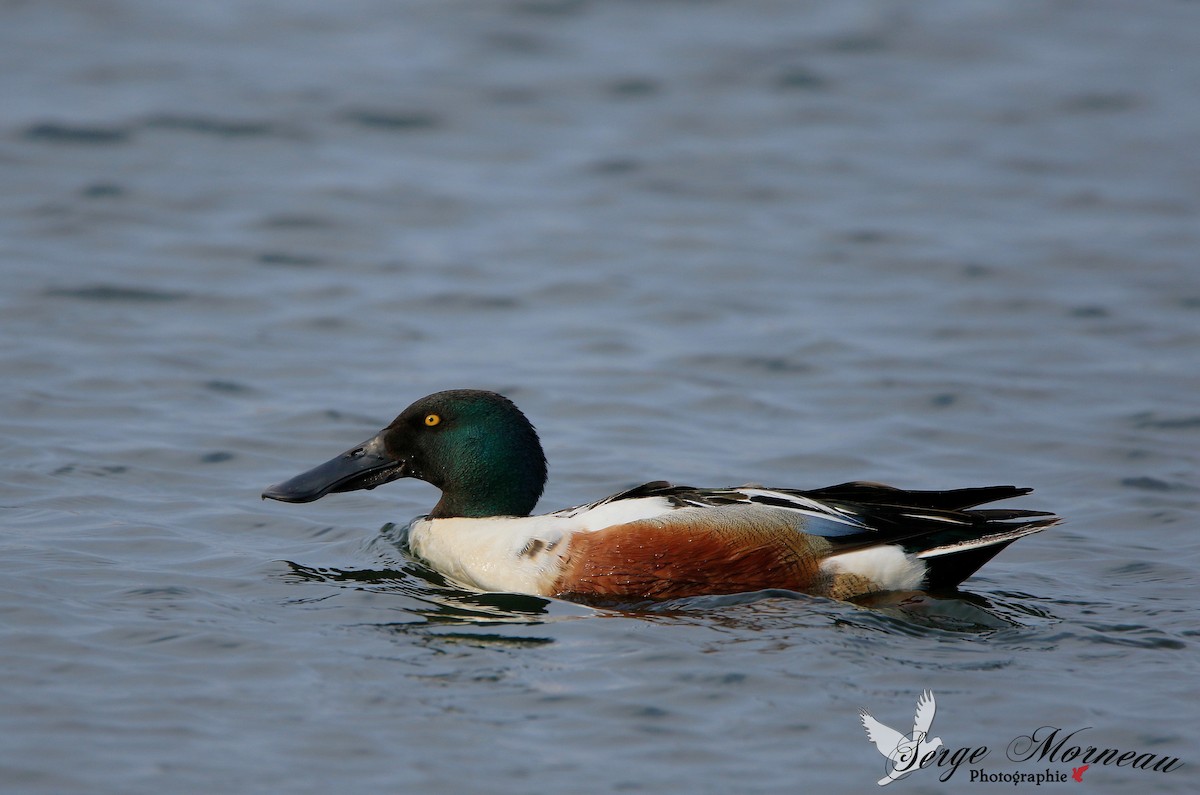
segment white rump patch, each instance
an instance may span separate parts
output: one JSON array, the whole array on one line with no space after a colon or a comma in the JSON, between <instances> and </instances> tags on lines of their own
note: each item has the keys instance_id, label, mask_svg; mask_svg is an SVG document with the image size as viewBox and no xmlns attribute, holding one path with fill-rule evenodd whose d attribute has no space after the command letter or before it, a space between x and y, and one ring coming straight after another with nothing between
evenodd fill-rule
<instances>
[{"instance_id":1,"label":"white rump patch","mask_svg":"<svg viewBox=\"0 0 1200 795\"><path fill-rule=\"evenodd\" d=\"M866 578L883 590L915 590L921 588L926 572L926 566L922 561L906 554L900 547L892 545L882 545L831 556L822 561L821 568L824 572L853 574Z\"/></svg>"}]
</instances>

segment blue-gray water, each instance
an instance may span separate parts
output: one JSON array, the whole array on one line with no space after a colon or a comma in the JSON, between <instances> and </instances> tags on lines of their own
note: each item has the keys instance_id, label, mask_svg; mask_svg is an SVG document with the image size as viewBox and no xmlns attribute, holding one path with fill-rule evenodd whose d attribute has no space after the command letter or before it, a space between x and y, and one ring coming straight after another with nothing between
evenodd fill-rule
<instances>
[{"instance_id":1,"label":"blue-gray water","mask_svg":"<svg viewBox=\"0 0 1200 795\"><path fill-rule=\"evenodd\" d=\"M6 793L487 792L874 792L884 762L859 726L858 709L903 728L923 688L937 695L936 732L950 748L989 746L988 771L1066 771L1072 764L1009 763L1003 747L1039 727L1086 728L1089 743L1181 758L1170 774L1094 764L1083 782L1093 792L1193 792L1200 765L1197 644L1200 393L1200 4L1179 2L383 2L111 3L5 3L0 13L0 789ZM260 502L260 490L367 437L415 397L451 386L505 391L539 426L552 466L543 510L586 502L643 480L812 487L861 478L921 489L1009 483L1037 488L1020 506L1061 512L1067 524L1017 543L966 584L974 596L913 614L782 595L685 601L637 613L451 590L406 555L394 527L431 507L437 492L415 480L299 506ZM947 785L925 770L891 789L932 794L965 789L966 767ZM1009 783L966 791L1021 792Z\"/></svg>"}]
</instances>

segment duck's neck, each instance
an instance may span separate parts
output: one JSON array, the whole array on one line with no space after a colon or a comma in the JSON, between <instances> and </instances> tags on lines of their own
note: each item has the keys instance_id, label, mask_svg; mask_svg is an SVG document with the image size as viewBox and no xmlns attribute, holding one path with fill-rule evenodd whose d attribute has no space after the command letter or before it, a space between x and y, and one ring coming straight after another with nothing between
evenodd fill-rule
<instances>
[{"instance_id":1,"label":"duck's neck","mask_svg":"<svg viewBox=\"0 0 1200 795\"><path fill-rule=\"evenodd\" d=\"M475 447L473 455L459 459L454 472L448 473L436 483L442 490L442 496L430 515L433 519L457 517L481 518L496 516L527 516L532 512L540 497L546 480L546 463L540 447L512 447L490 440ZM523 448L525 452L515 452Z\"/></svg>"}]
</instances>

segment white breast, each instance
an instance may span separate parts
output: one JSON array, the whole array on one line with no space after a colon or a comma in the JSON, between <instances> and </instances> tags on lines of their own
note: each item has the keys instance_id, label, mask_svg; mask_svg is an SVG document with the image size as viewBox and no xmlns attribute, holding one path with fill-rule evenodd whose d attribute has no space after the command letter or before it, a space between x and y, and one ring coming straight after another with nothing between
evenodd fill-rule
<instances>
[{"instance_id":1,"label":"white breast","mask_svg":"<svg viewBox=\"0 0 1200 795\"><path fill-rule=\"evenodd\" d=\"M572 533L592 532L611 526L659 515L674 508L665 498L652 497L614 502L531 517L512 517L417 519L409 527L409 544L413 551L440 572L466 586L487 591L552 595Z\"/></svg>"}]
</instances>

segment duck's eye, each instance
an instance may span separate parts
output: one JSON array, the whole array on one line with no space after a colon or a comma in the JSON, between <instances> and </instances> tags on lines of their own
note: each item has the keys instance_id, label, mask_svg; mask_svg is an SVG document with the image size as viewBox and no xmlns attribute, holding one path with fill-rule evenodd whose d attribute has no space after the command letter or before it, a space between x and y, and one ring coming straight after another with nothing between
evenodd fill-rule
<instances>
[{"instance_id":1,"label":"duck's eye","mask_svg":"<svg viewBox=\"0 0 1200 795\"><path fill-rule=\"evenodd\" d=\"M427 415L424 419L424 424L429 427L437 426L441 421L441 417L437 414L432 413Z\"/></svg>"}]
</instances>

